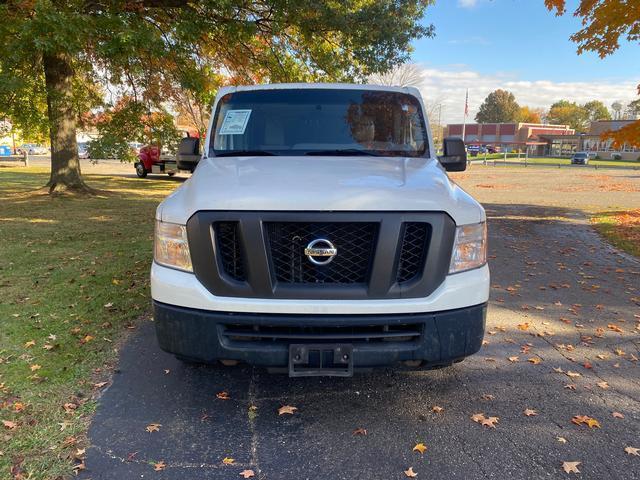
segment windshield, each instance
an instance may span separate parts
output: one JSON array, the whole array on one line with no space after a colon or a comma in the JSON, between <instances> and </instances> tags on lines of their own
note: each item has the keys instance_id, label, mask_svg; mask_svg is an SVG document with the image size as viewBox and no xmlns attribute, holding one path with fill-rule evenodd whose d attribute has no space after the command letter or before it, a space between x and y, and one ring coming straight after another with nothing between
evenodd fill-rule
<instances>
[{"instance_id":1,"label":"windshield","mask_svg":"<svg viewBox=\"0 0 640 480\"><path fill-rule=\"evenodd\" d=\"M586 158L587 156L587 154L581 153L576 153L578 154L574 154L574 158Z\"/></svg>"},{"instance_id":2,"label":"windshield","mask_svg":"<svg viewBox=\"0 0 640 480\"><path fill-rule=\"evenodd\" d=\"M428 156L426 127L418 99L412 95L395 92L353 89L276 89L235 92L228 94L220 99L214 121L214 135L210 147L210 155L248 154L277 155L343 155Z\"/></svg>"}]
</instances>

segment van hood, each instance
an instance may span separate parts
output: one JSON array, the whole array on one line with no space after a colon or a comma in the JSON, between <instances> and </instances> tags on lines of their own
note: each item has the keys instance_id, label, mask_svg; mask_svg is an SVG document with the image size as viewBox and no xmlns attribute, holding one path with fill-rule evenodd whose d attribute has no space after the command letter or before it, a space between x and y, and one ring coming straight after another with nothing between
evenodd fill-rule
<instances>
[{"instance_id":1,"label":"van hood","mask_svg":"<svg viewBox=\"0 0 640 480\"><path fill-rule=\"evenodd\" d=\"M436 159L395 157L375 157L269 156L207 158L201 161L192 177L162 202L158 208L157 217L163 221L184 224L192 214L200 210L289 211L443 211L448 213L458 225L484 221L485 214L481 205L450 179Z\"/></svg>"}]
</instances>

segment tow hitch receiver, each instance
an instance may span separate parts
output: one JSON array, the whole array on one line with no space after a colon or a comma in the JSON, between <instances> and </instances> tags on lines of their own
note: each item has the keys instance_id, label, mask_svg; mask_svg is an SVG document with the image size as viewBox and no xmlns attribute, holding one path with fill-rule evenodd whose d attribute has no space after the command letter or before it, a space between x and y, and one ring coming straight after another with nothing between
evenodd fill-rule
<instances>
[{"instance_id":1,"label":"tow hitch receiver","mask_svg":"<svg viewBox=\"0 0 640 480\"><path fill-rule=\"evenodd\" d=\"M353 347L349 344L291 344L289 347L289 377L318 376L334 376L349 377L353 375Z\"/></svg>"}]
</instances>

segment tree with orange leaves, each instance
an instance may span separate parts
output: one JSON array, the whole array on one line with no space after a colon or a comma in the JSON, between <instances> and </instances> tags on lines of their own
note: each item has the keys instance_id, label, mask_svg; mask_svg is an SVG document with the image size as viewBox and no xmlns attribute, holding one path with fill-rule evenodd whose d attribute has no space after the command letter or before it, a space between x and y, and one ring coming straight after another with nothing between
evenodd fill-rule
<instances>
[{"instance_id":1,"label":"tree with orange leaves","mask_svg":"<svg viewBox=\"0 0 640 480\"><path fill-rule=\"evenodd\" d=\"M602 58L612 54L619 48L621 36L630 42L640 42L640 0L581 0L573 15L582 19L583 28L571 36L571 40L578 44L578 54L588 51L595 52ZM603 134L603 139L612 139L614 146L619 147L624 144L640 147L640 119L616 131L610 131ZM555 11L558 16L566 13L566 0L544 0L546 7L551 11ZM638 95L640 95L640 85L638 85Z\"/></svg>"}]
</instances>

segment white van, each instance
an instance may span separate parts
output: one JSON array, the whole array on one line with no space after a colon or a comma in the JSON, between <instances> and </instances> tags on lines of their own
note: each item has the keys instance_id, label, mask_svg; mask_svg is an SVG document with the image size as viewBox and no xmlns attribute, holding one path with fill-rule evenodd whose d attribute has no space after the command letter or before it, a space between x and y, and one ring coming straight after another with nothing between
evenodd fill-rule
<instances>
[{"instance_id":1,"label":"white van","mask_svg":"<svg viewBox=\"0 0 640 480\"><path fill-rule=\"evenodd\" d=\"M403 363L410 366L431 368L450 365L479 350L483 337L490 281L487 260L487 233L485 212L481 205L446 176L446 170L461 171L467 167L465 148L461 139L444 139L444 156L437 158L421 97L415 88L333 84L283 84L221 88L216 100L202 158L194 175L159 205L156 215L154 258L151 279L155 324L160 347L186 361L231 364L242 362L288 371L290 376L351 375L355 369Z\"/></svg>"}]
</instances>

